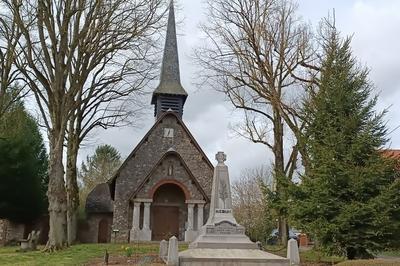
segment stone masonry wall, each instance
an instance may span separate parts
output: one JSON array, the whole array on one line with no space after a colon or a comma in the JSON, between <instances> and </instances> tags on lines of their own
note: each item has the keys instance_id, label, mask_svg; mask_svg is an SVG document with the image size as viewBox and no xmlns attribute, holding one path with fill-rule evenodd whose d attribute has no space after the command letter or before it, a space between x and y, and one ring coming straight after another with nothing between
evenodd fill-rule
<instances>
[{"instance_id":1,"label":"stone masonry wall","mask_svg":"<svg viewBox=\"0 0 400 266\"><path fill-rule=\"evenodd\" d=\"M111 236L112 232L111 228L112 222L112 214L90 214L86 221L80 223L78 227L78 237L80 242L83 243L98 243L99 224L102 219L103 221L103 219L107 220L109 226L108 231L109 231L108 236L109 236L107 242L111 242Z\"/></svg>"},{"instance_id":2,"label":"stone masonry wall","mask_svg":"<svg viewBox=\"0 0 400 266\"><path fill-rule=\"evenodd\" d=\"M181 163L178 157L172 154L166 157L151 175L148 181L144 186L139 192L136 196L136 198L149 198L151 190L153 186L164 179L172 179L176 180L184 185L188 190L190 194L190 199L205 200L203 196L190 177L188 173ZM172 165L172 175L169 176L168 169Z\"/></svg>"},{"instance_id":3,"label":"stone masonry wall","mask_svg":"<svg viewBox=\"0 0 400 266\"><path fill-rule=\"evenodd\" d=\"M25 225L23 224L18 223L14 223L10 221L5 219L1 219L0 222L0 246L3 246L9 244L7 243L15 242L23 238L24 236Z\"/></svg>"},{"instance_id":4,"label":"stone masonry wall","mask_svg":"<svg viewBox=\"0 0 400 266\"><path fill-rule=\"evenodd\" d=\"M213 169L194 144L194 141L186 131L174 114L170 113L162 117L162 120L157 123L151 133L137 149L134 154L127 159L116 180L114 208L113 229L118 229L120 237L117 241L126 242L130 226L128 222L129 206L130 197L149 173L153 167L170 148L172 148L179 153L186 164L203 189L210 198L211 192ZM164 137L164 128L172 128L174 132L174 138Z\"/></svg>"},{"instance_id":5,"label":"stone masonry wall","mask_svg":"<svg viewBox=\"0 0 400 266\"><path fill-rule=\"evenodd\" d=\"M4 219L0 219L0 246L4 246L6 241L6 230L8 221Z\"/></svg>"}]
</instances>

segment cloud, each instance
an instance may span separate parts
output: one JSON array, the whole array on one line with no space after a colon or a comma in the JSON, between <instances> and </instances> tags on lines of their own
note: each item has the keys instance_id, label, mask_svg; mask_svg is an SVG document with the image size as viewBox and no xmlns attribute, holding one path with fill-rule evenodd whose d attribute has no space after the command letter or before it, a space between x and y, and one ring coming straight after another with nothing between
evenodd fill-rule
<instances>
[{"instance_id":1,"label":"cloud","mask_svg":"<svg viewBox=\"0 0 400 266\"><path fill-rule=\"evenodd\" d=\"M400 148L400 130L395 130L400 124L400 107L398 103L400 102L400 54L399 50L400 46L400 1L396 0L375 1L373 0L336 0L338 1L324 0L319 1L311 0L301 0L299 8L302 17L316 26L322 17L326 17L334 8L336 19L336 25L343 36L352 36L352 47L354 54L358 59L360 63L370 69L370 73L369 77L375 86L375 94L379 94L379 100L376 109L379 112L389 107L386 117L391 139L389 143L392 148Z\"/></svg>"},{"instance_id":2,"label":"cloud","mask_svg":"<svg viewBox=\"0 0 400 266\"><path fill-rule=\"evenodd\" d=\"M389 129L392 130L399 125L400 107L400 54L400 1L394 0L378 1L320 0L300 0L299 4L300 12L304 19L316 25L319 20L335 8L336 19L338 27L345 35L353 35L353 51L360 61L371 69L370 77L381 95L377 109L381 110L392 105L387 116ZM209 87L197 88L193 85L199 68L190 57L194 48L201 40L201 33L198 27L199 23L206 21L204 1L181 0L177 18L184 17L183 22L178 28L178 41L182 84L189 94L185 107L183 119L209 158L213 163L215 152L222 150L228 155L227 163L231 170L231 175L233 179L237 178L243 169L270 163L271 155L265 146L258 144L254 144L242 138L234 137L228 126L237 122L237 116L232 112L232 108L222 94ZM96 145L106 143L113 145L121 152L123 156L127 156L144 135L154 122L152 106L146 115L140 128L110 129L106 131L100 131L91 141L92 145L81 150L80 159L93 152ZM400 149L400 134L398 130L391 134L391 147Z\"/></svg>"},{"instance_id":3,"label":"cloud","mask_svg":"<svg viewBox=\"0 0 400 266\"><path fill-rule=\"evenodd\" d=\"M400 126L400 107L398 103L400 102L400 55L399 51L400 45L400 8L400 1L389 0L387 1L357 1L352 5L351 12L346 19L348 22L346 29L347 33L354 33L353 42L352 41L354 52L363 64L364 63L370 70L370 78L376 88L376 94L379 94L379 100L377 110L381 111L388 108L388 112L386 116L391 139L389 145L393 148L400 148L400 131L396 128Z\"/></svg>"}]
</instances>

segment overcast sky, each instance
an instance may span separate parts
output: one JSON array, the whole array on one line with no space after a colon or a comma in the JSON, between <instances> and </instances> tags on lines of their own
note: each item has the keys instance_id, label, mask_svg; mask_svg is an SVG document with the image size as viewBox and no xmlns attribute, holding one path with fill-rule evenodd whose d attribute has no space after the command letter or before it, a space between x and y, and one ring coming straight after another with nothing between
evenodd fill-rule
<instances>
[{"instance_id":1,"label":"overcast sky","mask_svg":"<svg viewBox=\"0 0 400 266\"><path fill-rule=\"evenodd\" d=\"M336 16L336 24L343 35L354 35L352 45L355 54L361 62L371 69L370 78L374 83L380 96L378 110L389 108L387 119L389 129L393 130L400 125L400 31L400 0L394 0L353 0L300 0L299 5L299 13L305 21L317 26L318 21L334 9ZM197 88L193 83L196 79L196 72L198 68L190 57L195 47L200 41L201 33L198 27L199 23L204 22L206 10L203 0L177 0L179 8L176 12L178 17L182 22L178 28L178 42L180 61L181 81L189 96L186 102L183 117L184 121L211 161L215 163L214 156L217 151L223 151L228 155L227 163L230 168L230 174L233 179L237 178L243 169L256 167L270 162L271 154L263 145L251 143L234 135L229 128L236 123L235 113L230 105L219 92L207 87ZM106 131L98 132L82 150L80 154L80 160L92 153L97 145L104 144L111 144L119 150L123 157L127 156L150 128L154 122L153 108L150 104L150 94L147 101L149 107L139 128L110 129ZM400 130L396 130L390 135L391 141L390 148L400 148Z\"/></svg>"}]
</instances>

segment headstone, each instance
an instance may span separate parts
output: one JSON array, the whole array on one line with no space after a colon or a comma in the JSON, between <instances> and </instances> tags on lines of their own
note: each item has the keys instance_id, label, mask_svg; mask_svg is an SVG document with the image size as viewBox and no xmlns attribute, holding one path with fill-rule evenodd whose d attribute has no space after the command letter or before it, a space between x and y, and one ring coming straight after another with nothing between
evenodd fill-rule
<instances>
[{"instance_id":1,"label":"headstone","mask_svg":"<svg viewBox=\"0 0 400 266\"><path fill-rule=\"evenodd\" d=\"M36 250L37 248L38 241L39 239L40 231L32 231L31 234L31 238L29 242L29 246L30 250Z\"/></svg>"},{"instance_id":2,"label":"headstone","mask_svg":"<svg viewBox=\"0 0 400 266\"><path fill-rule=\"evenodd\" d=\"M298 245L297 241L295 239L291 239L288 241L287 250L287 257L290 261L290 265L292 266L296 266L300 265L300 259Z\"/></svg>"},{"instance_id":3,"label":"headstone","mask_svg":"<svg viewBox=\"0 0 400 266\"><path fill-rule=\"evenodd\" d=\"M228 168L225 164L226 156L223 152L218 152L216 155L216 159L218 163L214 169L213 181L209 217L207 223L203 226L201 231L195 241L188 246L191 248L209 248L254 249L258 249L257 244L250 241L250 240L245 234L245 228L237 223L232 211L232 201L229 177Z\"/></svg>"},{"instance_id":4,"label":"headstone","mask_svg":"<svg viewBox=\"0 0 400 266\"><path fill-rule=\"evenodd\" d=\"M168 253L168 242L166 240L162 240L160 243L159 254L159 256L162 260L166 261Z\"/></svg>"},{"instance_id":5,"label":"headstone","mask_svg":"<svg viewBox=\"0 0 400 266\"><path fill-rule=\"evenodd\" d=\"M169 240L168 246L167 265L175 265L177 266L179 264L178 247L178 241L176 237L174 236L172 236Z\"/></svg>"}]
</instances>

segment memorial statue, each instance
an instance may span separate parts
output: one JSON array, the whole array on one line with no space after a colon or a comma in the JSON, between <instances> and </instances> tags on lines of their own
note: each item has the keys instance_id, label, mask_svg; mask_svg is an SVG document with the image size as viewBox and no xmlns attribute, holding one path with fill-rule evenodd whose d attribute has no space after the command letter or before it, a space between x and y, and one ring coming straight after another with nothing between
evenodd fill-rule
<instances>
[{"instance_id":1,"label":"memorial statue","mask_svg":"<svg viewBox=\"0 0 400 266\"><path fill-rule=\"evenodd\" d=\"M227 156L222 152L218 152L215 157L218 162L214 169L213 183L212 190L209 217L206 224L201 229L199 235L194 242L189 245L189 248L224 248L247 249L258 249L257 244L253 243L245 234L245 228L237 223L237 222L233 215L232 206L232 201L230 185L228 168L225 164Z\"/></svg>"}]
</instances>

